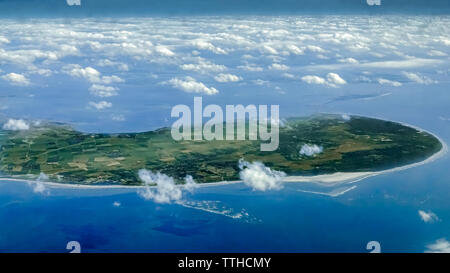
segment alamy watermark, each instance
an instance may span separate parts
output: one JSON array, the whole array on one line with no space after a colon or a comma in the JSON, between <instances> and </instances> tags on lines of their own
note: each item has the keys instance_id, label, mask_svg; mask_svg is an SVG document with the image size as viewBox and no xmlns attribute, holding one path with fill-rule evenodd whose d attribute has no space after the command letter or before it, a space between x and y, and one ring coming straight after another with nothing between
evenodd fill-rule
<instances>
[{"instance_id":1,"label":"alamy watermark","mask_svg":"<svg viewBox=\"0 0 450 273\"><path fill-rule=\"evenodd\" d=\"M171 115L172 118L179 118L173 124L171 130L172 138L177 141L184 140L192 140L196 141L205 140L209 141L216 140L224 140L228 141L239 140L261 140L260 151L273 151L277 149L279 145L279 128L280 124L279 115L279 105L270 105L270 117L268 117L269 105L259 105L258 107L252 104L247 106L239 105L226 105L225 114L225 125L224 122L224 110L218 105L211 104L203 108L202 97L194 97L193 122L192 121L192 112L190 107L186 105L177 105L172 108ZM204 125L203 118L210 118Z\"/></svg>"}]
</instances>

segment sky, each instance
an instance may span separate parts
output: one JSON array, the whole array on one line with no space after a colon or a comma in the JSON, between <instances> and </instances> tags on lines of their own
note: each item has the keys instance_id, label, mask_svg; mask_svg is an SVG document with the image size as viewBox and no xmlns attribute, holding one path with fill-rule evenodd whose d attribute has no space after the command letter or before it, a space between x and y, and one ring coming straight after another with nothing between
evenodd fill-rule
<instances>
[{"instance_id":1,"label":"sky","mask_svg":"<svg viewBox=\"0 0 450 273\"><path fill-rule=\"evenodd\" d=\"M431 13L443 13L448 14L450 10L450 3L446 0L381 0L381 6L371 6L367 4L367 0L243 0L163 0L88 0L0 0L0 15L9 17L20 16L87 16L152 15L219 14L234 14L239 13L246 14L321 13L360 13L364 14L414 13L426 14ZM66 2L81 3L81 5L70 5Z\"/></svg>"}]
</instances>

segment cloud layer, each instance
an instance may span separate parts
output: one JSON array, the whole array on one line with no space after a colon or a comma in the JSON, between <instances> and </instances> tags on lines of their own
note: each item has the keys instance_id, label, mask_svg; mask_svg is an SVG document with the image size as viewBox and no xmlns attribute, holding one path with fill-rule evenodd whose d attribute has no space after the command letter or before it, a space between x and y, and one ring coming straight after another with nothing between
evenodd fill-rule
<instances>
[{"instance_id":1,"label":"cloud layer","mask_svg":"<svg viewBox=\"0 0 450 273\"><path fill-rule=\"evenodd\" d=\"M254 190L262 191L271 190L278 190L282 188L282 180L286 175L284 172L276 171L270 169L260 162L253 162L251 163L240 159L239 164L240 172L239 174L240 178L245 184L249 186Z\"/></svg>"}]
</instances>

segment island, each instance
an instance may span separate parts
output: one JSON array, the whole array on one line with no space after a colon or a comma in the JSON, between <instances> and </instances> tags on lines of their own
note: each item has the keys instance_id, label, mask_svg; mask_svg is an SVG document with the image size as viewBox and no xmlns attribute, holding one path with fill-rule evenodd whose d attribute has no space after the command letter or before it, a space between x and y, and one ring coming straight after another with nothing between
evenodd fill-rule
<instances>
[{"instance_id":1,"label":"island","mask_svg":"<svg viewBox=\"0 0 450 273\"><path fill-rule=\"evenodd\" d=\"M152 131L136 133L106 134L80 132L65 124L49 123L33 126L24 131L10 131L4 130L0 132L0 174L16 177L28 177L45 173L53 182L92 185L143 185L137 174L140 169L158 171L174 178L178 183L182 183L184 177L189 174L199 183L226 181L234 181L239 179L239 160L243 159L250 162L258 161L275 170L285 172L288 176L330 174L338 172L363 172L380 171L422 161L441 150L443 144L438 138L428 132L395 122L360 116L351 116L336 114L318 114L307 117L290 118L283 120L279 130L279 146L277 150L269 152L260 150L260 140L208 141L175 141L171 136L170 128L164 128Z\"/></svg>"}]
</instances>

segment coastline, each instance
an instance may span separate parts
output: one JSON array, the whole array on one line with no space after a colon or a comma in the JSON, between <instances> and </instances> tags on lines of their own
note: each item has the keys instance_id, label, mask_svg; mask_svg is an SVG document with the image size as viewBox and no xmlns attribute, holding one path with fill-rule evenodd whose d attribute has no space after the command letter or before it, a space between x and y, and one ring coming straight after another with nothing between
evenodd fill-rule
<instances>
[{"instance_id":1,"label":"coastline","mask_svg":"<svg viewBox=\"0 0 450 273\"><path fill-rule=\"evenodd\" d=\"M441 138L434 134L419 127L408 124L402 122L392 121L415 129L419 131L429 133L441 142L442 147L439 151L424 160L406 165L384 170L372 172L338 172L330 174L326 174L311 176L287 176L281 181L285 183L317 183L332 186L338 184L348 183L350 184L355 183L370 177L388 173L400 171L427 164L432 162L444 156L448 151L448 146ZM10 181L21 182L31 184L36 184L41 183L50 188L84 189L133 189L137 190L148 187L153 188L157 186L143 186L107 185L88 185L47 181L41 181L24 178L9 176L0 177L0 181ZM244 183L240 180L233 181L222 181L206 183L198 183L198 187L208 187ZM184 187L181 183L178 187Z\"/></svg>"}]
</instances>

